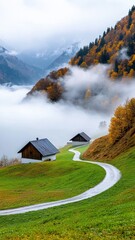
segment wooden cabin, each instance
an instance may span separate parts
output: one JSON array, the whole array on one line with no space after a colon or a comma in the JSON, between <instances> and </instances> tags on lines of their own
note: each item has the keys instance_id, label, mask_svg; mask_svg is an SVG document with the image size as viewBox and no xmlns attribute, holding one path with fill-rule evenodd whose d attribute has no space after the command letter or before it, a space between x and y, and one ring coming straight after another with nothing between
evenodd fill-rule
<instances>
[{"instance_id":1,"label":"wooden cabin","mask_svg":"<svg viewBox=\"0 0 135 240\"><path fill-rule=\"evenodd\" d=\"M21 153L22 163L35 162L51 160L50 161L56 160L56 155L59 151L58 150L47 138L43 139L40 139L36 138L38 139L28 142L20 151L19 149L18 153Z\"/></svg>"},{"instance_id":2,"label":"wooden cabin","mask_svg":"<svg viewBox=\"0 0 135 240\"><path fill-rule=\"evenodd\" d=\"M82 132L80 133L79 133L72 138L68 141L68 144L71 144L72 146L76 146L89 144L89 143L91 139L88 135L83 132Z\"/></svg>"}]
</instances>

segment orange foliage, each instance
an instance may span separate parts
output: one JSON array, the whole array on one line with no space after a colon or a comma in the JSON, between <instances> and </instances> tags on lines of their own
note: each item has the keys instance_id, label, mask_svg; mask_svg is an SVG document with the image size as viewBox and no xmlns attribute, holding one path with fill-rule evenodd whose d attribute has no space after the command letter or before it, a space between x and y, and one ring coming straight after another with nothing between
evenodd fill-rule
<instances>
[{"instance_id":1,"label":"orange foliage","mask_svg":"<svg viewBox=\"0 0 135 240\"><path fill-rule=\"evenodd\" d=\"M120 106L115 110L114 117L112 117L109 129L109 139L112 144L113 144L123 137L128 130L132 128L134 123L135 123L135 98L134 98L129 101L128 100L124 106Z\"/></svg>"},{"instance_id":2,"label":"orange foliage","mask_svg":"<svg viewBox=\"0 0 135 240\"><path fill-rule=\"evenodd\" d=\"M62 68L57 71L53 71L45 78L40 79L28 94L28 95L32 94L36 91L38 91L44 94L46 93L48 97L51 101L58 101L61 97L62 94L64 90L62 86L61 85L60 78L64 77L67 73L68 74L69 69L67 68Z\"/></svg>"},{"instance_id":3,"label":"orange foliage","mask_svg":"<svg viewBox=\"0 0 135 240\"><path fill-rule=\"evenodd\" d=\"M53 83L52 85L47 88L47 92L48 98L52 101L58 101L61 97L63 90L63 89L60 84L56 83Z\"/></svg>"},{"instance_id":4,"label":"orange foliage","mask_svg":"<svg viewBox=\"0 0 135 240\"><path fill-rule=\"evenodd\" d=\"M108 28L106 32L104 32L102 37L100 36L97 40L96 38L95 43L90 43L89 46L88 51L84 51L87 49L86 48L85 46L84 49L80 49L79 51L74 58L71 59L70 64L73 65L78 65L81 67L85 67L89 66L93 64L103 63L109 63L114 64L115 60L118 59L118 68L111 67L110 75L109 76L114 79L122 77L134 77L135 75L135 21L135 7L133 6L129 12L129 14L116 24L114 28ZM119 58L120 50L123 48L127 49L127 54L129 54L129 58L130 59L126 58L126 62L122 59L124 58Z\"/></svg>"}]
</instances>

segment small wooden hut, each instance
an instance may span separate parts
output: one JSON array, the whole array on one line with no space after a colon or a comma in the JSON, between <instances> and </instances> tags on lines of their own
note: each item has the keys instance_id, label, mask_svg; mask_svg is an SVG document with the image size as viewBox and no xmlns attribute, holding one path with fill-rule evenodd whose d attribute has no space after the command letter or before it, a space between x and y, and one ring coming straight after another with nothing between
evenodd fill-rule
<instances>
[{"instance_id":1,"label":"small wooden hut","mask_svg":"<svg viewBox=\"0 0 135 240\"><path fill-rule=\"evenodd\" d=\"M21 153L22 162L27 163L25 162L30 162L50 160L51 161L56 160L56 155L59 151L58 150L47 138L43 139L40 139L36 138L38 139L28 142L20 151L19 149L18 153Z\"/></svg>"},{"instance_id":2,"label":"small wooden hut","mask_svg":"<svg viewBox=\"0 0 135 240\"><path fill-rule=\"evenodd\" d=\"M68 141L68 144L70 144L74 146L85 145L89 143L91 139L86 133L82 132L80 133L79 133L72 138Z\"/></svg>"}]
</instances>

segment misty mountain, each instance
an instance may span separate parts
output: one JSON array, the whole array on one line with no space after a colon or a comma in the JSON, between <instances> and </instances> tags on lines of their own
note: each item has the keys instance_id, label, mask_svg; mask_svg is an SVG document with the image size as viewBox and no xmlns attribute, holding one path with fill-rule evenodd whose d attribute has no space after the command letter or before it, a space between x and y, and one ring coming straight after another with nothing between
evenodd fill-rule
<instances>
[{"instance_id":1,"label":"misty mountain","mask_svg":"<svg viewBox=\"0 0 135 240\"><path fill-rule=\"evenodd\" d=\"M0 47L0 54L8 53L8 50L5 48L1 46Z\"/></svg>"},{"instance_id":2,"label":"misty mountain","mask_svg":"<svg viewBox=\"0 0 135 240\"><path fill-rule=\"evenodd\" d=\"M81 48L71 60L70 63L72 65L76 65L83 68L87 68L91 66L99 63L104 64L111 64L111 66L109 70L109 77L113 79L125 78L127 77L131 78L135 76L135 6L133 6L129 11L128 16L125 17L120 21L116 24L114 28L107 28L106 32L105 30L103 34L103 35L98 38L95 39L95 42L90 42L89 46L84 46L84 48Z\"/></svg>"},{"instance_id":3,"label":"misty mountain","mask_svg":"<svg viewBox=\"0 0 135 240\"><path fill-rule=\"evenodd\" d=\"M68 68L60 69L56 71L53 71L45 77L39 80L29 93L28 95L36 95L36 93L40 93L48 97L52 101L57 101L61 100L70 102L84 107L91 108L102 109L103 111L110 110L111 106L120 98L121 98L121 94L118 88L124 88L124 82L130 82L129 79L132 80L135 76L135 7L133 6L128 15L116 24L114 28L108 28L107 31L104 31L103 36L96 39L95 42L91 43L83 48L80 49L73 58L71 58ZM118 86L119 82L122 84Z\"/></svg>"},{"instance_id":4,"label":"misty mountain","mask_svg":"<svg viewBox=\"0 0 135 240\"><path fill-rule=\"evenodd\" d=\"M35 82L38 78L42 76L41 74L41 70L37 68L31 66L25 63L16 57L14 52L12 50L11 52L2 46L0 46L0 84L13 84L18 85L27 84L31 84Z\"/></svg>"},{"instance_id":5,"label":"misty mountain","mask_svg":"<svg viewBox=\"0 0 135 240\"><path fill-rule=\"evenodd\" d=\"M69 61L75 54L79 49L79 43L77 42L78 43L74 43L68 46L61 47L54 49L53 47L49 49L49 48L45 50L45 49L42 50L38 52L28 52L30 51L24 52L19 54L19 58L23 61L35 67L41 68L44 74L47 74L49 71L58 69L59 68L67 64Z\"/></svg>"},{"instance_id":6,"label":"misty mountain","mask_svg":"<svg viewBox=\"0 0 135 240\"><path fill-rule=\"evenodd\" d=\"M76 53L79 49L79 43L75 43L71 45L67 48L65 50L64 48L61 54L46 68L49 70L55 70L61 67L62 66L64 67L69 61Z\"/></svg>"}]
</instances>

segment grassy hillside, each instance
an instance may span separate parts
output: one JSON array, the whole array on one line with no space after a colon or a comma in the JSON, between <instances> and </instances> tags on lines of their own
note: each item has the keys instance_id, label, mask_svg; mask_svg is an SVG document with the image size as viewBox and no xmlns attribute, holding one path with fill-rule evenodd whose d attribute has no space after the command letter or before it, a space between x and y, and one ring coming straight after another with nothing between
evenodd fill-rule
<instances>
[{"instance_id":1,"label":"grassy hillside","mask_svg":"<svg viewBox=\"0 0 135 240\"><path fill-rule=\"evenodd\" d=\"M85 163L81 163L73 162L72 159L73 153L68 152L68 148L61 149L61 153L57 155L57 160L53 162L48 162L29 164L24 164L7 167L0 169L0 209L6 209L11 208L33 204L63 199L71 197L81 193L86 190L100 182L103 178L105 173L103 169L97 166L89 165Z\"/></svg>"},{"instance_id":2,"label":"grassy hillside","mask_svg":"<svg viewBox=\"0 0 135 240\"><path fill-rule=\"evenodd\" d=\"M103 160L104 159L108 160L112 159L122 153L125 152L132 147L135 146L135 98L131 98L133 99L126 101L126 103L122 106L118 106L115 111L110 123L108 135L102 137L95 140L89 147L83 155L83 158L88 159L99 159Z\"/></svg>"},{"instance_id":3,"label":"grassy hillside","mask_svg":"<svg viewBox=\"0 0 135 240\"><path fill-rule=\"evenodd\" d=\"M132 147L135 146L135 127L133 127L117 142L114 144L110 144L109 140L109 136L107 135L99 138L94 141L83 155L82 158L86 159L101 160L101 162L104 158L104 160L108 160L112 159L122 153L125 152Z\"/></svg>"},{"instance_id":4,"label":"grassy hillside","mask_svg":"<svg viewBox=\"0 0 135 240\"><path fill-rule=\"evenodd\" d=\"M135 184L134 173L135 169L134 165L135 153L135 148L132 148L126 153L114 159L111 163L117 167L122 173L122 179L114 186L105 192L90 199L80 202L50 209L25 214L6 216L0 217L0 239L5 240L5 239L16 240L27 240L25 239L34 240L38 239L57 240L89 240L87 239L96 240L123 240L134 239L135 233L135 195L134 188ZM97 173L96 177L98 177Z\"/></svg>"}]
</instances>

